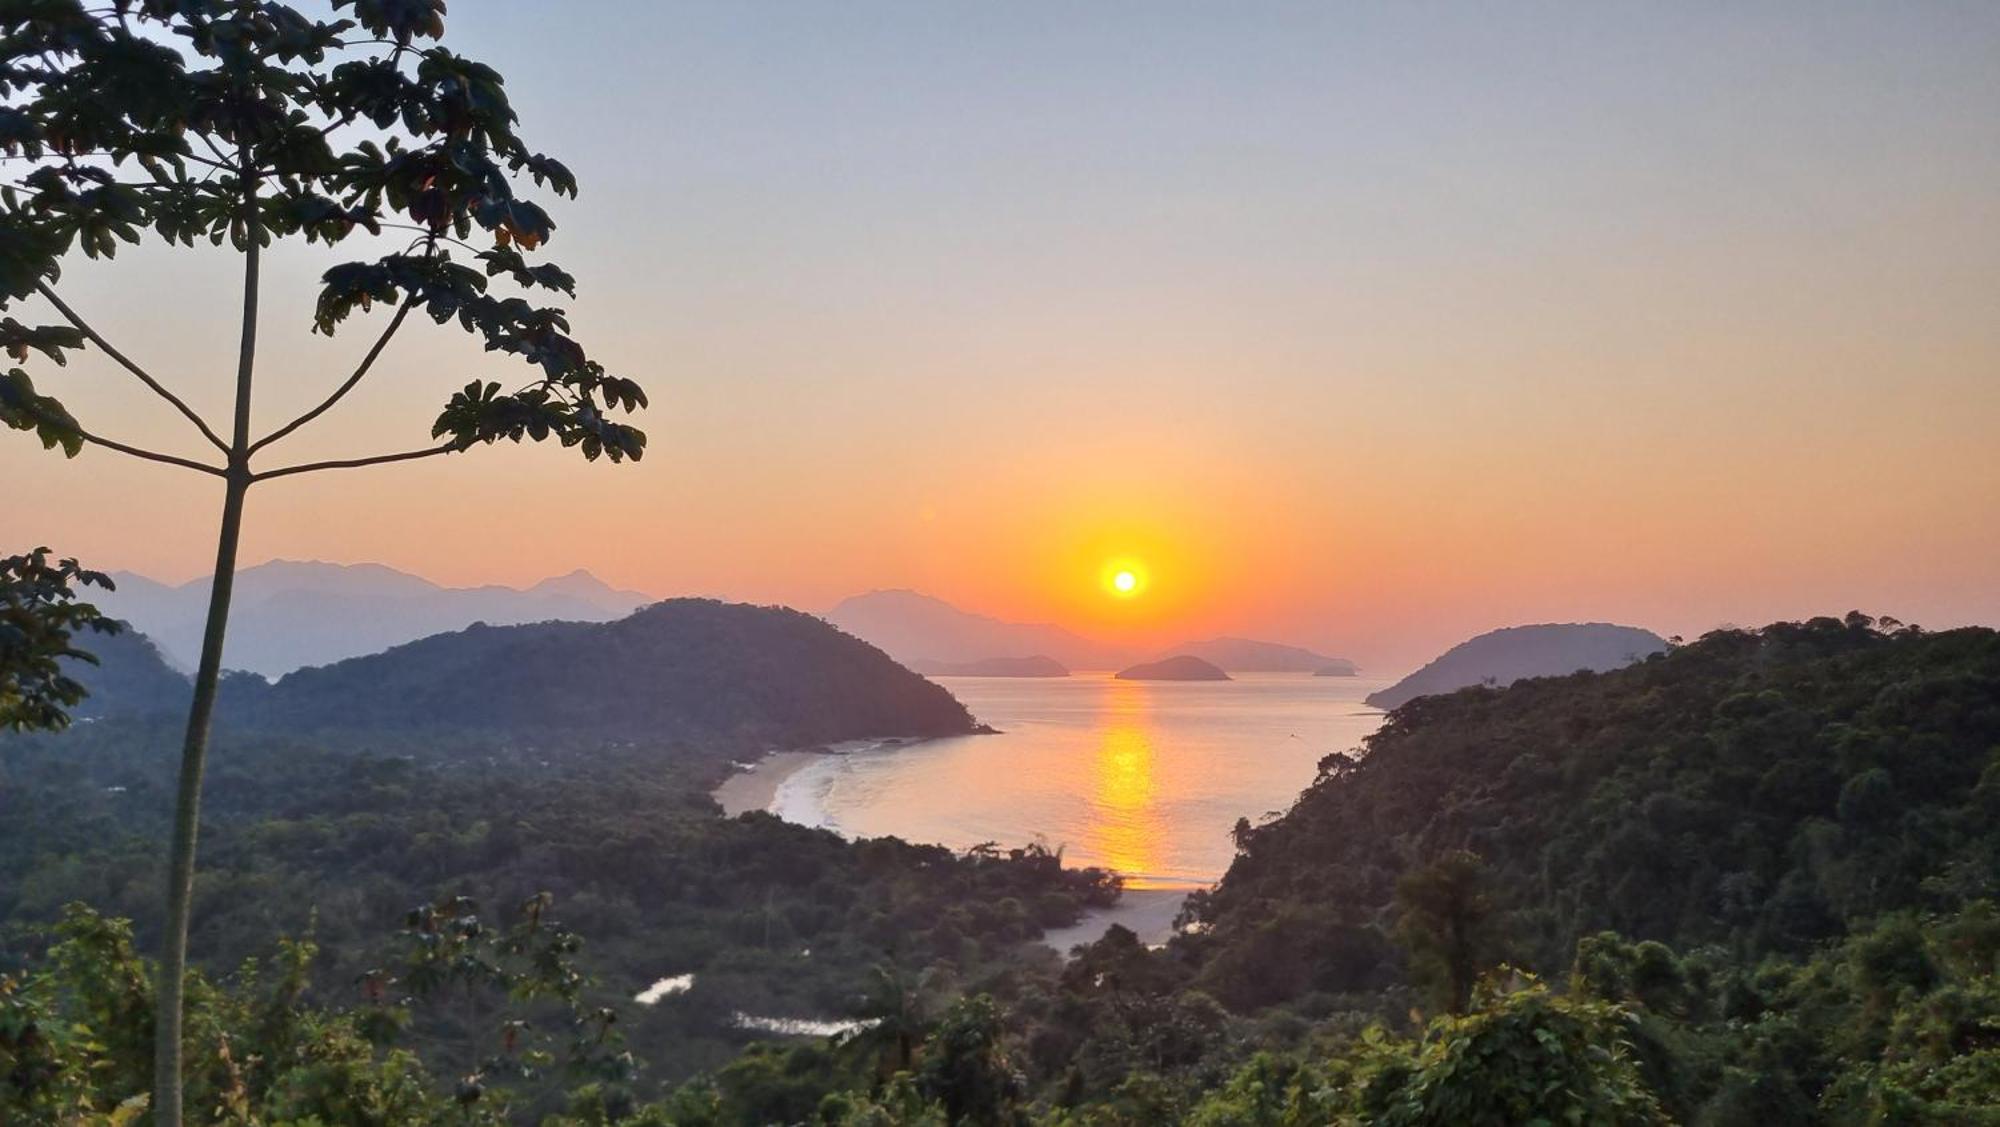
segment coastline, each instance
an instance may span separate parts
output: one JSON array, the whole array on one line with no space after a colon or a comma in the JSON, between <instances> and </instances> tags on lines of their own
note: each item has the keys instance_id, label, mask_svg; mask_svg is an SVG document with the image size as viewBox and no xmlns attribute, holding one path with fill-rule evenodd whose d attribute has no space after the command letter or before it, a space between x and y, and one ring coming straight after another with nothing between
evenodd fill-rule
<instances>
[{"instance_id":1,"label":"coastline","mask_svg":"<svg viewBox=\"0 0 2000 1127\"><path fill-rule=\"evenodd\" d=\"M1071 926L1045 932L1040 942L1066 955L1074 946L1096 942L1114 925L1122 925L1135 933L1140 942L1149 946L1164 944L1174 934L1173 922L1184 900L1194 889L1126 889L1113 907L1087 911L1079 922Z\"/></svg>"},{"instance_id":2,"label":"coastline","mask_svg":"<svg viewBox=\"0 0 2000 1127\"><path fill-rule=\"evenodd\" d=\"M1038 942L1067 956L1073 947L1093 943L1116 925L1133 931L1141 943L1159 947L1174 935L1173 923L1181 905L1194 888L1126 888L1113 907L1087 910L1076 924L1047 931ZM710 792L725 817L732 818L752 811L776 814L787 783L806 770L844 752L914 741L857 740L830 747L770 751L742 765Z\"/></svg>"},{"instance_id":3,"label":"coastline","mask_svg":"<svg viewBox=\"0 0 2000 1127\"><path fill-rule=\"evenodd\" d=\"M710 793L722 809L724 816L731 818L751 811L770 812L784 783L794 775L820 760L828 752L817 750L782 750L767 753L727 778Z\"/></svg>"}]
</instances>

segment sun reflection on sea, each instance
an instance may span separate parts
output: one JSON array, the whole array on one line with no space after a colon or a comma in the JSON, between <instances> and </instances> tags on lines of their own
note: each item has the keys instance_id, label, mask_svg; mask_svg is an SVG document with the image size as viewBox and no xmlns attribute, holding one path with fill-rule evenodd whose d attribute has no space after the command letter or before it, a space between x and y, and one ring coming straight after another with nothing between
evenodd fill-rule
<instances>
[{"instance_id":1,"label":"sun reflection on sea","mask_svg":"<svg viewBox=\"0 0 2000 1127\"><path fill-rule=\"evenodd\" d=\"M1095 759L1095 791L1092 802L1092 817L1086 833L1089 851L1104 864L1126 875L1129 887L1147 887L1146 875L1159 872L1162 865L1160 813L1156 804L1155 751L1146 722L1146 698L1143 687L1112 681L1108 685L1106 705L1107 721Z\"/></svg>"}]
</instances>

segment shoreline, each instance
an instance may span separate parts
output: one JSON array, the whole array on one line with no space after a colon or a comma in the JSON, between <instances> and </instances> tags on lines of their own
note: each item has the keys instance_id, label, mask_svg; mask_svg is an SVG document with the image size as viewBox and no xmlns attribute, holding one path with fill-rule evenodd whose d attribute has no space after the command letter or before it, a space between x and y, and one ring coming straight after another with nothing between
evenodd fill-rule
<instances>
[{"instance_id":1,"label":"shoreline","mask_svg":"<svg viewBox=\"0 0 2000 1127\"><path fill-rule=\"evenodd\" d=\"M793 776L828 755L830 751L794 749L768 752L724 779L710 794L721 807L725 817L732 818L748 812L771 812L783 784Z\"/></svg>"},{"instance_id":2,"label":"shoreline","mask_svg":"<svg viewBox=\"0 0 2000 1127\"><path fill-rule=\"evenodd\" d=\"M1134 932L1140 942L1152 947L1164 944L1174 935L1173 922L1183 901L1196 888L1126 888L1113 907L1087 910L1075 925L1048 930L1036 941L1066 956L1073 947L1095 942L1113 926L1123 926ZM805 770L831 756L861 747L881 746L879 741L855 741L840 746L770 751L741 766L711 791L711 797L721 808L724 817L733 818L754 811L774 814L784 785Z\"/></svg>"},{"instance_id":3,"label":"shoreline","mask_svg":"<svg viewBox=\"0 0 2000 1127\"><path fill-rule=\"evenodd\" d=\"M1157 946L1165 943L1174 935L1173 922L1182 903L1195 889L1125 889L1116 904L1108 908L1090 910L1073 926L1045 931L1039 942L1067 956L1074 946L1097 942L1113 925L1121 925L1133 931L1142 945Z\"/></svg>"}]
</instances>

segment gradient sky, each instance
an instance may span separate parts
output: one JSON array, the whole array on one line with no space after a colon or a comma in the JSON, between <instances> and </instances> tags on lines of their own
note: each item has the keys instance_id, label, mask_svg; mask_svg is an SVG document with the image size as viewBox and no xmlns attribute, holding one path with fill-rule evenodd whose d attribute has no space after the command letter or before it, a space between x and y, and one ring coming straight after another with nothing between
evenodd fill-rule
<instances>
[{"instance_id":1,"label":"gradient sky","mask_svg":"<svg viewBox=\"0 0 2000 1127\"><path fill-rule=\"evenodd\" d=\"M1995 4L1370 5L537 3L455 3L446 43L505 72L528 137L576 169L584 195L558 207L551 255L582 280L573 322L597 356L649 387L651 451L640 467L587 466L566 451L509 449L274 483L252 492L243 556L381 561L451 583L523 582L582 566L621 586L822 608L860 589L909 585L985 612L1161 641L1227 631L1292 641L1399 670L1476 631L1526 621L1609 619L1678 634L1860 607L1935 626L2000 621L2000 12ZM93 449L67 465L20 434L0 443L4 545L47 543L92 563L181 580L208 570L219 491L209 479ZM226 414L236 295L228 256L154 250L69 268L62 287L74 306L218 420ZM412 322L347 407L285 448L304 458L416 447L449 389L496 370L456 333ZM307 337L319 252L292 249L268 267L261 419L280 423L338 382L373 330ZM36 377L103 434L195 452L166 407L96 358ZM1099 589L1099 565L1116 554L1148 561L1147 595L1121 604Z\"/></svg>"}]
</instances>

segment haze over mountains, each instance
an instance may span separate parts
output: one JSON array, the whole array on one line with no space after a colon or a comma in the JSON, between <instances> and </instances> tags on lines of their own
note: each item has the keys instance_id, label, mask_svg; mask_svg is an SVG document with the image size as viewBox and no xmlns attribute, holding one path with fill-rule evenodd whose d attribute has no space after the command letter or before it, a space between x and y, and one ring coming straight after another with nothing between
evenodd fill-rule
<instances>
[{"instance_id":1,"label":"haze over mountains","mask_svg":"<svg viewBox=\"0 0 2000 1127\"><path fill-rule=\"evenodd\" d=\"M619 618L654 600L641 593L614 589L582 569L520 589L494 585L454 589L383 565L276 560L241 570L236 578L225 665L275 678L299 668L377 652L433 634L463 629L476 621L498 626L554 620L601 622ZM103 611L129 622L155 642L169 662L190 669L199 651L209 591L207 576L174 587L131 572L115 572L117 591L94 598Z\"/></svg>"},{"instance_id":2,"label":"haze over mountains","mask_svg":"<svg viewBox=\"0 0 2000 1127\"><path fill-rule=\"evenodd\" d=\"M1119 670L1140 661L1185 655L1197 657L1232 673L1277 672L1355 674L1354 663L1294 646L1228 636L1185 643L1157 651L1097 642L1055 625L1012 623L962 610L944 600L909 590L880 590L847 598L824 615L827 621L887 652L899 661L921 671L950 670L957 676L969 668L1002 659L1043 658L1069 670Z\"/></svg>"},{"instance_id":3,"label":"haze over mountains","mask_svg":"<svg viewBox=\"0 0 2000 1127\"><path fill-rule=\"evenodd\" d=\"M1325 656L1301 647L1227 636L1181 644L1164 652L1162 656L1189 655L1200 658L1229 672L1307 673L1334 676L1355 676L1359 670L1354 663L1345 659Z\"/></svg>"},{"instance_id":4,"label":"haze over mountains","mask_svg":"<svg viewBox=\"0 0 2000 1127\"><path fill-rule=\"evenodd\" d=\"M1046 657L1071 670L1101 670L1122 668L1140 655L1130 649L1096 642L1054 624L1019 624L964 611L942 600L911 590L878 590L846 599L824 614L826 621L874 645L904 664L966 664L997 658Z\"/></svg>"},{"instance_id":5,"label":"haze over mountains","mask_svg":"<svg viewBox=\"0 0 2000 1127\"><path fill-rule=\"evenodd\" d=\"M225 666L275 679L302 668L359 657L478 623L500 626L553 621L609 622L655 601L644 593L614 588L582 569L523 588L502 586L450 587L380 564L276 560L243 569L237 575ZM1061 670L1118 670L1139 661L1191 654L1233 673L1354 674L1354 663L1295 646L1224 635L1157 650L1100 642L1053 624L1014 623L962 610L944 600L909 590L880 590L848 598L824 614L825 621L877 647L910 668L943 674L968 674L991 663L1041 659L1033 675L1050 676ZM172 586L132 572L114 572L117 590L96 596L99 607L150 637L168 664L182 670L192 669L199 650L209 591L207 576Z\"/></svg>"}]
</instances>

